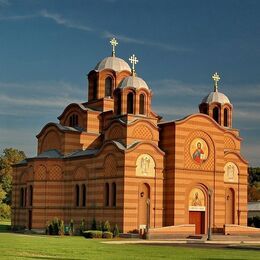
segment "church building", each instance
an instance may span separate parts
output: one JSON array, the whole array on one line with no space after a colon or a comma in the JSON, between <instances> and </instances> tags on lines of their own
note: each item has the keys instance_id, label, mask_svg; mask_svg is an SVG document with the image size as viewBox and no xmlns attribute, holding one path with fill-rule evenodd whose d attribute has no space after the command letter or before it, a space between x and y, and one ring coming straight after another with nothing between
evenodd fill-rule
<instances>
[{"instance_id":1,"label":"church building","mask_svg":"<svg viewBox=\"0 0 260 260\"><path fill-rule=\"evenodd\" d=\"M38 151L37 156L25 160L14 166L13 184L12 227L25 227L29 229L45 229L46 223L56 217L63 219L65 224L73 220L77 228L84 219L89 228L94 218L97 222L108 220L113 228L116 223L122 233L137 230L147 230L182 234L206 234L209 227L212 232L224 233L226 226L231 225L239 227L247 225L247 162L240 153L241 139L238 129L232 128L233 106L228 97L219 91L218 83L220 78L216 72L213 76L213 87L209 86L209 93L202 97L198 112L179 120L165 121L151 107L153 95L152 90L145 81L136 74L135 67L138 61L134 54L130 59L132 68L122 59L116 56L115 51L117 41L113 38L110 42L112 46L112 55L101 60L88 74L88 99L82 103L70 103L58 117L59 123L47 123L37 136L38 142Z\"/></svg>"}]
</instances>

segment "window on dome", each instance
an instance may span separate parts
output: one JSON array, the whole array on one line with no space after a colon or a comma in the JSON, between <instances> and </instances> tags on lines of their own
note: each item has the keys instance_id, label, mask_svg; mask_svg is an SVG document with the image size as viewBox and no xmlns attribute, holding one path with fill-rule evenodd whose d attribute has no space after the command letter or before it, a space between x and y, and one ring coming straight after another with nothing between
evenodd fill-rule
<instances>
[{"instance_id":1,"label":"window on dome","mask_svg":"<svg viewBox=\"0 0 260 260\"><path fill-rule=\"evenodd\" d=\"M228 110L226 107L224 110L224 126L227 127L228 127Z\"/></svg>"},{"instance_id":2,"label":"window on dome","mask_svg":"<svg viewBox=\"0 0 260 260\"><path fill-rule=\"evenodd\" d=\"M133 114L133 101L134 97L133 99L133 93L129 93L127 96L127 113L132 114Z\"/></svg>"},{"instance_id":3,"label":"window on dome","mask_svg":"<svg viewBox=\"0 0 260 260\"><path fill-rule=\"evenodd\" d=\"M139 114L145 114L145 98L144 94L141 94L139 98Z\"/></svg>"},{"instance_id":4,"label":"window on dome","mask_svg":"<svg viewBox=\"0 0 260 260\"><path fill-rule=\"evenodd\" d=\"M69 121L69 126L72 127L78 126L78 115L76 114L74 114L70 116Z\"/></svg>"},{"instance_id":5,"label":"window on dome","mask_svg":"<svg viewBox=\"0 0 260 260\"><path fill-rule=\"evenodd\" d=\"M219 108L217 107L216 106L213 110L213 118L218 124L219 122Z\"/></svg>"},{"instance_id":6,"label":"window on dome","mask_svg":"<svg viewBox=\"0 0 260 260\"><path fill-rule=\"evenodd\" d=\"M111 77L107 77L105 80L105 96L107 97L111 97L112 95L112 89L113 81Z\"/></svg>"}]
</instances>

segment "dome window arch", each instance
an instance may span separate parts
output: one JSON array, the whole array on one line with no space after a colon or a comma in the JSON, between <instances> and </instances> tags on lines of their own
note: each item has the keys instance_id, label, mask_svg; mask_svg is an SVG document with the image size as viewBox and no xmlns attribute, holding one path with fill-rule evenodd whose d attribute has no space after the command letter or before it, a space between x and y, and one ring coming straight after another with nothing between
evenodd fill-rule
<instances>
[{"instance_id":1,"label":"dome window arch","mask_svg":"<svg viewBox=\"0 0 260 260\"><path fill-rule=\"evenodd\" d=\"M134 94L131 92L127 94L127 113L129 114L133 114L134 110Z\"/></svg>"},{"instance_id":2,"label":"dome window arch","mask_svg":"<svg viewBox=\"0 0 260 260\"><path fill-rule=\"evenodd\" d=\"M96 100L97 98L98 88L97 79L94 79L93 84L93 100Z\"/></svg>"},{"instance_id":3,"label":"dome window arch","mask_svg":"<svg viewBox=\"0 0 260 260\"><path fill-rule=\"evenodd\" d=\"M109 75L107 78L106 76L105 83L105 96L107 97L111 97L112 95L113 84L113 80Z\"/></svg>"},{"instance_id":4,"label":"dome window arch","mask_svg":"<svg viewBox=\"0 0 260 260\"><path fill-rule=\"evenodd\" d=\"M218 124L219 122L219 108L218 107L214 107L213 112L213 118Z\"/></svg>"},{"instance_id":5,"label":"dome window arch","mask_svg":"<svg viewBox=\"0 0 260 260\"><path fill-rule=\"evenodd\" d=\"M145 115L143 114L145 114L145 95L144 94L140 94L139 99L139 114Z\"/></svg>"},{"instance_id":6,"label":"dome window arch","mask_svg":"<svg viewBox=\"0 0 260 260\"><path fill-rule=\"evenodd\" d=\"M121 93L119 90L118 93L117 91L115 95L116 99L116 114L119 114L117 115L121 114Z\"/></svg>"},{"instance_id":7,"label":"dome window arch","mask_svg":"<svg viewBox=\"0 0 260 260\"><path fill-rule=\"evenodd\" d=\"M227 108L225 108L224 111L224 126L227 127L229 126L228 121L229 112Z\"/></svg>"}]
</instances>

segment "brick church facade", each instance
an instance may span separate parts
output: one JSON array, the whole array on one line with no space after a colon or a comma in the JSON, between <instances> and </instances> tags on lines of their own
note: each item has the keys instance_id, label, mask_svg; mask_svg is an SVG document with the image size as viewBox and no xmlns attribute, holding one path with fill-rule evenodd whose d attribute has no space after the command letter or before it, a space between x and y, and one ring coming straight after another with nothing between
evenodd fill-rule
<instances>
[{"instance_id":1,"label":"brick church facade","mask_svg":"<svg viewBox=\"0 0 260 260\"><path fill-rule=\"evenodd\" d=\"M116 41L112 40L113 51L111 56L100 61L88 75L88 102L69 104L58 118L60 123L47 123L38 135L38 153L36 157L28 158L14 166L13 185L12 226L22 226L35 229L44 229L47 222L56 217L62 218L66 224L72 219L77 227L83 218L90 228L93 218L97 221L109 220L112 226L117 224L122 232L150 228L177 227L179 231L201 234L207 233L209 222L213 232L222 232L225 224L247 225L247 163L240 154L241 138L237 129L232 128L233 106L227 97L218 90L218 74L214 74L214 90L204 97L199 107L199 113L190 115L180 120L166 122L151 109L152 91L145 81L136 75L134 67L137 61L135 56L131 56L132 68L123 60L115 56Z\"/></svg>"}]
</instances>

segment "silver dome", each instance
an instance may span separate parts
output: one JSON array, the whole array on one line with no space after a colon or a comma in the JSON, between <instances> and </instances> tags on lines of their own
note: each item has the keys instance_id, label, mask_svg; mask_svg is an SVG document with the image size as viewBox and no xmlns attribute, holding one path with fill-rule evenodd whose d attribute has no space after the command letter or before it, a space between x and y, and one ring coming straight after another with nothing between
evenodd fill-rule
<instances>
[{"instance_id":1,"label":"silver dome","mask_svg":"<svg viewBox=\"0 0 260 260\"><path fill-rule=\"evenodd\" d=\"M129 67L128 63L123 60L123 59L116 57L110 56L112 57L107 57L105 58L97 64L94 70L99 71L101 71L105 69L111 69L117 72L125 70L131 72L131 68Z\"/></svg>"},{"instance_id":2,"label":"silver dome","mask_svg":"<svg viewBox=\"0 0 260 260\"><path fill-rule=\"evenodd\" d=\"M148 90L149 90L149 88L146 82L142 79L136 76L129 76L125 78L119 83L118 87L122 89L128 87L132 87L136 89L144 88Z\"/></svg>"},{"instance_id":3,"label":"silver dome","mask_svg":"<svg viewBox=\"0 0 260 260\"><path fill-rule=\"evenodd\" d=\"M229 101L228 97L224 94L220 92L217 91L213 92L212 92L203 98L202 103L207 103L209 104L215 102L222 104L231 104L230 99Z\"/></svg>"}]
</instances>

